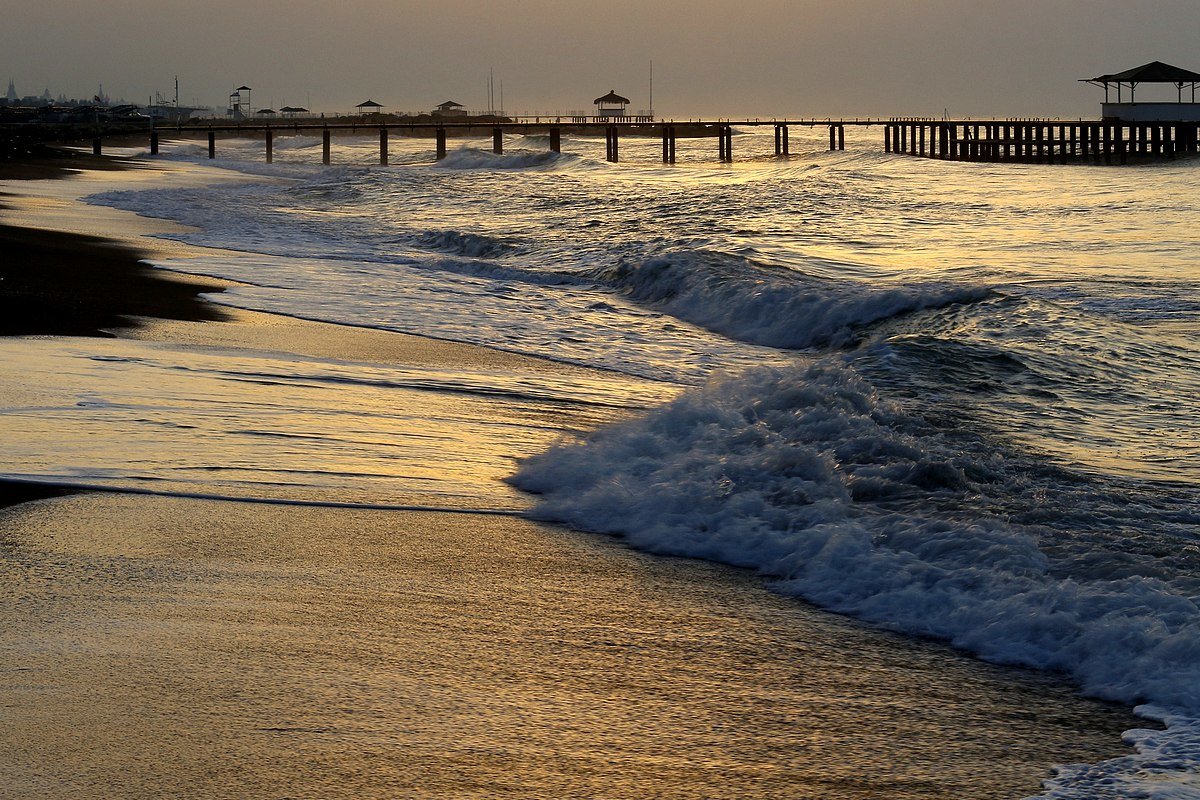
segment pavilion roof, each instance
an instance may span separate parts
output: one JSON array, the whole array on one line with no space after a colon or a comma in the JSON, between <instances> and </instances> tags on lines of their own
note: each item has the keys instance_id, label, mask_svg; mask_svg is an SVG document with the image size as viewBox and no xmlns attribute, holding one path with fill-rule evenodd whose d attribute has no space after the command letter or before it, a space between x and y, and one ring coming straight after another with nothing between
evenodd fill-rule
<instances>
[{"instance_id":1,"label":"pavilion roof","mask_svg":"<svg viewBox=\"0 0 1200 800\"><path fill-rule=\"evenodd\" d=\"M1154 61L1147 64L1121 72L1103 75L1085 80L1090 82L1103 83L1172 83L1176 84L1200 82L1200 73L1187 70L1158 61Z\"/></svg>"},{"instance_id":2,"label":"pavilion roof","mask_svg":"<svg viewBox=\"0 0 1200 800\"><path fill-rule=\"evenodd\" d=\"M618 103L627 104L631 102L629 99L616 94L614 89L607 94L594 100L594 104L609 103Z\"/></svg>"},{"instance_id":3,"label":"pavilion roof","mask_svg":"<svg viewBox=\"0 0 1200 800\"><path fill-rule=\"evenodd\" d=\"M447 100L436 107L438 108L442 108L463 107L463 104L451 100Z\"/></svg>"},{"instance_id":4,"label":"pavilion roof","mask_svg":"<svg viewBox=\"0 0 1200 800\"><path fill-rule=\"evenodd\" d=\"M382 105L372 100L369 99L355 106L357 108L382 108Z\"/></svg>"}]
</instances>

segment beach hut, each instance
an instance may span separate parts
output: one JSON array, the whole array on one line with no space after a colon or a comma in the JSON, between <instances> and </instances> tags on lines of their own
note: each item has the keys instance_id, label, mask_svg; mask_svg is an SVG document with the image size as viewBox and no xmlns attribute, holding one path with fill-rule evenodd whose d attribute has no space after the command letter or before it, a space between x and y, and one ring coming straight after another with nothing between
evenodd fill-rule
<instances>
[{"instance_id":1,"label":"beach hut","mask_svg":"<svg viewBox=\"0 0 1200 800\"><path fill-rule=\"evenodd\" d=\"M301 114L306 114L310 113L308 109L303 107L297 107L285 106L280 109L280 113L288 117L295 117Z\"/></svg>"},{"instance_id":2,"label":"beach hut","mask_svg":"<svg viewBox=\"0 0 1200 800\"><path fill-rule=\"evenodd\" d=\"M1184 69L1158 61L1154 61L1132 69L1079 80L1105 88L1105 100L1102 106L1102 118L1115 120L1145 122L1162 120L1181 121L1200 121L1200 105L1196 101L1196 88L1200 80L1200 73ZM1177 90L1175 102L1158 101L1136 102L1136 89L1141 84L1172 84ZM1116 90L1116 102L1110 102L1110 90L1114 86ZM1184 89L1189 89L1189 101L1184 100ZM1127 102L1124 95L1126 88L1128 92Z\"/></svg>"},{"instance_id":3,"label":"beach hut","mask_svg":"<svg viewBox=\"0 0 1200 800\"><path fill-rule=\"evenodd\" d=\"M466 117L468 114L462 104L448 100L436 106L432 113L432 117Z\"/></svg>"},{"instance_id":4,"label":"beach hut","mask_svg":"<svg viewBox=\"0 0 1200 800\"><path fill-rule=\"evenodd\" d=\"M617 94L611 89L609 93L593 101L596 108L596 116L600 118L624 118L626 115L626 107L632 101Z\"/></svg>"}]
</instances>

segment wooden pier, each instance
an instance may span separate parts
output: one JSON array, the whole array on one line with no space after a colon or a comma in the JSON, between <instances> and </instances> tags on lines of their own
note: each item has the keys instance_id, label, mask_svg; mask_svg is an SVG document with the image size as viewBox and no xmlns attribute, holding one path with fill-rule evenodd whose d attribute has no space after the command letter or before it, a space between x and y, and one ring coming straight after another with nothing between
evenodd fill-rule
<instances>
[{"instance_id":1,"label":"wooden pier","mask_svg":"<svg viewBox=\"0 0 1200 800\"><path fill-rule=\"evenodd\" d=\"M216 159L219 137L252 137L264 141L264 159L273 162L276 135L311 135L321 137L322 162L330 165L332 135L378 134L379 164L388 165L390 135L434 139L433 158L445 159L449 137L491 137L493 153L503 154L506 134L546 135L551 152L561 152L562 135L604 136L606 160L620 162L622 138L661 138L663 164L675 164L678 138L716 139L715 158L724 164L735 161L735 129L773 127L775 157L791 155L790 132L791 128L827 128L829 151L844 151L846 127L883 128L883 152L951 161L1126 164L1131 160L1170 159L1199 152L1200 122L1171 121L1155 122L1024 120L846 119L631 121L578 124L565 119L541 118L509 121L413 123L327 122L220 123L163 127L135 134L126 129L55 130L53 141L90 139L93 153L102 154L104 137L117 134L127 141L131 135L149 136L150 154L159 154L161 136L206 138L208 158ZM27 125L11 131L0 125L0 143L37 141L38 133ZM0 146L0 154L20 155L10 147Z\"/></svg>"},{"instance_id":2,"label":"wooden pier","mask_svg":"<svg viewBox=\"0 0 1200 800\"><path fill-rule=\"evenodd\" d=\"M995 162L1060 163L1082 162L1126 165L1130 159L1173 159L1181 155L1197 153L1200 142L1200 123L1176 121L1137 122L1108 120L1094 121L1005 120L974 121L907 120L889 122L884 129L884 147L886 152L946 160Z\"/></svg>"}]
</instances>

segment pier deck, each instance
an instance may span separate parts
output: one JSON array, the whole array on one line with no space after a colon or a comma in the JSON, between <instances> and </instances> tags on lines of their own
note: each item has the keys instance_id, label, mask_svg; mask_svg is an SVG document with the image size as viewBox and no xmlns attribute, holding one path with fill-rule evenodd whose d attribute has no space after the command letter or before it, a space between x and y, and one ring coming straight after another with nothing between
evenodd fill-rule
<instances>
[{"instance_id":1,"label":"pier deck","mask_svg":"<svg viewBox=\"0 0 1200 800\"><path fill-rule=\"evenodd\" d=\"M559 152L562 134L605 136L607 161L619 162L621 137L661 137L663 163L675 163L678 138L717 138L717 160L734 161L734 128L774 127L774 155L790 155L789 131L791 127L828 128L828 150L844 150L846 127L882 127L884 152L952 161L1128 163L1129 159L1171 159L1200 150L1200 121L1129 122L1112 120L1076 121L1016 119L994 120L877 119L811 119L621 120L581 123L562 118L537 117L500 121L432 122L323 121L307 120L240 123L217 122L144 129L133 134L126 125L120 129L90 126L65 129L61 126L0 125L0 158L12 157L45 142L91 139L93 153L101 154L106 136L148 136L151 153L157 155L162 135L207 137L209 158L216 158L218 136L263 138L265 161L272 162L276 134L306 134L322 136L322 163L331 163L331 135L373 133L379 136L379 163L388 164L388 139L393 133L435 140L434 158L446 157L448 137L491 135L494 153L503 153L505 134L547 135L551 151Z\"/></svg>"}]
</instances>

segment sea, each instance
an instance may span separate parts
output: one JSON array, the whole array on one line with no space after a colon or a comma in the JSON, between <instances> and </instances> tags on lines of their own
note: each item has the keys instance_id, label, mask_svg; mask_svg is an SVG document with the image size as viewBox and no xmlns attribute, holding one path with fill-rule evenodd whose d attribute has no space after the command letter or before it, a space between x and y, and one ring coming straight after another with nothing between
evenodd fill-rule
<instances>
[{"instance_id":1,"label":"sea","mask_svg":"<svg viewBox=\"0 0 1200 800\"><path fill-rule=\"evenodd\" d=\"M848 129L845 151L828 152L825 128L792 127L791 156L774 157L772 127L734 129L732 163L718 163L716 139L679 140L676 165L662 165L658 139L623 139L620 164L606 163L602 137L564 137L557 155L543 136L507 136L500 156L482 139L453 140L446 159L434 161L432 140L392 136L389 167L379 166L376 136L334 137L331 166L322 166L319 137L276 137L274 164L264 164L262 141L223 138L211 163L202 142L164 142L161 160L240 173L238 182L101 192L87 201L190 226L166 237L209 249L187 259L157 258L154 265L233 281L211 301L227 306L478 345L594 369L586 379L512 377L486 365L443 371L111 340L44 347L30 367L46 385L90 387L75 404L29 402L6 443L8 477L166 493L388 508L435 508L521 514L620 539L636 549L735 565L765 575L776 592L904 634L944 641L973 658L1064 674L1084 695L1135 706L1147 727L1125 733L1132 754L1107 762L1061 766L1039 798L1200 798L1200 202L1200 161L1191 159L1124 166L956 163L884 153L881 128ZM595 406L595 425L568 431L533 413L504 426L479 422L470 405L479 397ZM415 406L444 405L421 443L391 439L392 416ZM471 448L450 464L441 443L469 428ZM76 431L76 450L47 449L49 428ZM261 385L285 386L287 401L254 399Z\"/></svg>"}]
</instances>

